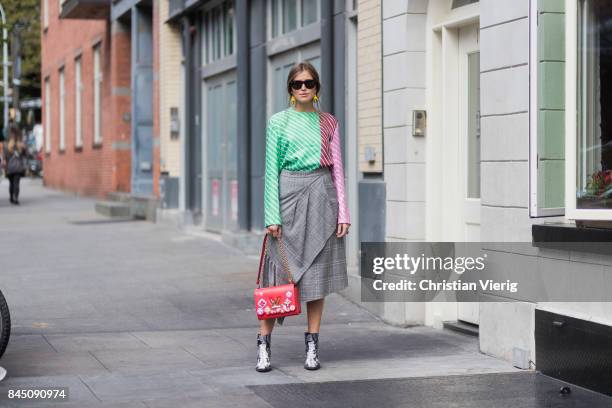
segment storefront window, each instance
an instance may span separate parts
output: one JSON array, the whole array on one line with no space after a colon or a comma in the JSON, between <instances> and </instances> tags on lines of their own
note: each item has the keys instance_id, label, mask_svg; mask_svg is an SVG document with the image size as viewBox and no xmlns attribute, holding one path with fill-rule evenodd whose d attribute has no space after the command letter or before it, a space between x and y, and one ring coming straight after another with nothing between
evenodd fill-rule
<instances>
[{"instance_id":1,"label":"storefront window","mask_svg":"<svg viewBox=\"0 0 612 408\"><path fill-rule=\"evenodd\" d=\"M578 74L577 105L578 109L577 134L577 197L576 208L589 209L612 209L612 1L582 0L578 2Z\"/></svg>"},{"instance_id":2,"label":"storefront window","mask_svg":"<svg viewBox=\"0 0 612 408\"><path fill-rule=\"evenodd\" d=\"M231 55L234 53L235 45L235 10L233 1L226 1L220 5L205 11L202 18L203 45L202 54L203 64L207 64Z\"/></svg>"}]
</instances>

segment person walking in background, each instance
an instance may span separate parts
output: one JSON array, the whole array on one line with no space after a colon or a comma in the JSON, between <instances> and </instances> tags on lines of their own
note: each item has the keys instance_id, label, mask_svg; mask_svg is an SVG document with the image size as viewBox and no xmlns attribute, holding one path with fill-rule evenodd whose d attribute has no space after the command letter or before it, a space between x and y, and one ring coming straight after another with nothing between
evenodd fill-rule
<instances>
[{"instance_id":1,"label":"person walking in background","mask_svg":"<svg viewBox=\"0 0 612 408\"><path fill-rule=\"evenodd\" d=\"M318 72L311 63L302 62L293 66L288 75L286 87L291 106L271 116L267 122L264 195L264 222L268 233L277 239L271 241L265 258L262 287L282 285L289 281L285 270L281 267L279 245L281 235L290 268L302 302L306 302L308 327L304 335L306 353L304 367L309 370L319 369L319 332L325 296L348 287L348 281L344 238L351 226L344 186L344 176L338 120L332 114L320 111L318 94L321 88ZM270 371L271 335L275 322L282 324L285 317L261 320L257 341L258 352L256 370L262 372Z\"/></svg>"},{"instance_id":2,"label":"person walking in background","mask_svg":"<svg viewBox=\"0 0 612 408\"><path fill-rule=\"evenodd\" d=\"M4 162L5 172L9 181L9 186L10 202L15 205L19 205L20 178L25 175L27 154L25 144L23 143L21 131L15 126L9 127L9 137L4 149L5 157Z\"/></svg>"}]
</instances>

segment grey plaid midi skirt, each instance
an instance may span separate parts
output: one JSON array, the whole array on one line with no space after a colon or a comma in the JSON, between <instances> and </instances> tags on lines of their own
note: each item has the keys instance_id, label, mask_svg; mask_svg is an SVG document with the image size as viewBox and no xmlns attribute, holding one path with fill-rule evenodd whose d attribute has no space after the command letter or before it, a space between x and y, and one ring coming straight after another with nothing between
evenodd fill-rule
<instances>
[{"instance_id":1,"label":"grey plaid midi skirt","mask_svg":"<svg viewBox=\"0 0 612 408\"><path fill-rule=\"evenodd\" d=\"M338 202L337 193L328 167L321 167L314 170L302 171L281 170L279 180L279 193L282 228L281 238L287 258L289 268L297 285L301 303L322 298L329 294L346 288L348 284L345 244L345 237L336 237L338 211ZM288 283L288 278L282 263L278 246L278 240L270 236L262 274L262 287L274 286ZM276 322L282 324L285 317L279 317Z\"/></svg>"}]
</instances>

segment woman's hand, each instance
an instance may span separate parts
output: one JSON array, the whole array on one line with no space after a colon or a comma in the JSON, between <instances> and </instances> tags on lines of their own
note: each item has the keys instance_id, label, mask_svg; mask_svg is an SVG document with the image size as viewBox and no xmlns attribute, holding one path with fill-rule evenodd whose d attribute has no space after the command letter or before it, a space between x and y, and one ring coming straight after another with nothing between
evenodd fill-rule
<instances>
[{"instance_id":1,"label":"woman's hand","mask_svg":"<svg viewBox=\"0 0 612 408\"><path fill-rule=\"evenodd\" d=\"M278 225L274 224L276 225L271 225L266 228L267 229L267 233L271 234L272 236L276 238L280 238L281 236L282 229L280 225Z\"/></svg>"},{"instance_id":2,"label":"woman's hand","mask_svg":"<svg viewBox=\"0 0 612 408\"><path fill-rule=\"evenodd\" d=\"M336 234L337 238L340 238L348 234L348 229L349 231L350 224L344 223L340 223L339 225L338 223Z\"/></svg>"}]
</instances>

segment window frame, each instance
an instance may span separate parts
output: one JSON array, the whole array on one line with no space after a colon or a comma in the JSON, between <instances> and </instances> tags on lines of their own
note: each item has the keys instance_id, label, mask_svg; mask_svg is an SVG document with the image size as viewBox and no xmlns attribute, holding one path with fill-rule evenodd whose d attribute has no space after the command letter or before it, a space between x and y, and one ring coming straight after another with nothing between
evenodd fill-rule
<instances>
[{"instance_id":1,"label":"window frame","mask_svg":"<svg viewBox=\"0 0 612 408\"><path fill-rule=\"evenodd\" d=\"M99 43L93 46L93 58L92 62L93 66L93 110L93 143L95 147L101 144L103 139L102 134L102 85L103 77L101 43Z\"/></svg>"},{"instance_id":2,"label":"window frame","mask_svg":"<svg viewBox=\"0 0 612 408\"><path fill-rule=\"evenodd\" d=\"M65 67L63 66L58 69L58 88L59 110L59 141L58 148L59 152L64 152L66 149L66 136L65 138L66 130L66 111L65 107L66 101L65 76Z\"/></svg>"},{"instance_id":3,"label":"window frame","mask_svg":"<svg viewBox=\"0 0 612 408\"><path fill-rule=\"evenodd\" d=\"M46 31L49 25L49 1L51 0L43 0L43 27ZM61 0L59 0L59 1L61 5Z\"/></svg>"},{"instance_id":4,"label":"window frame","mask_svg":"<svg viewBox=\"0 0 612 408\"><path fill-rule=\"evenodd\" d=\"M82 123L82 96L83 92L82 71L82 59L80 55L74 59L75 71L74 77L75 83L75 99L74 97L75 105L75 148L80 148L83 146Z\"/></svg>"},{"instance_id":5,"label":"window frame","mask_svg":"<svg viewBox=\"0 0 612 408\"><path fill-rule=\"evenodd\" d=\"M202 36L201 55L201 65L205 66L213 64L235 55L237 51L236 7L236 1L232 0L225 0L211 3L201 9L200 20L200 24ZM231 53L226 54L226 50L229 44L226 37L226 28L227 13L230 4L233 10L232 23ZM219 56L215 56L216 49L214 41L217 37L214 29L218 27L219 47Z\"/></svg>"},{"instance_id":6,"label":"window frame","mask_svg":"<svg viewBox=\"0 0 612 408\"><path fill-rule=\"evenodd\" d=\"M305 25L302 24L303 17L302 14L303 0L296 0L296 12L295 16L296 20L296 28L287 32L283 32L284 12L284 0L267 0L267 18L268 22L267 37L268 41L294 33L304 28L314 24L320 23L321 19L321 0L316 0L316 19L312 22ZM275 3L277 7L276 14L276 26L278 31L275 35L273 28L275 21L273 10Z\"/></svg>"},{"instance_id":7,"label":"window frame","mask_svg":"<svg viewBox=\"0 0 612 408\"><path fill-rule=\"evenodd\" d=\"M52 127L51 104L51 83L50 76L46 76L44 80L44 105L45 111L44 115L45 119L44 125L45 151L47 154L51 154L52 142L51 138L52 136Z\"/></svg>"},{"instance_id":8,"label":"window frame","mask_svg":"<svg viewBox=\"0 0 612 408\"><path fill-rule=\"evenodd\" d=\"M578 12L579 0L565 0L566 12L566 68L565 77L566 97L565 132L566 154L565 202L566 206L566 218L572 220L612 220L612 209L588 209L576 208L577 178L576 174L578 164L577 155L577 146L579 135L577 130L578 106L578 81L582 80L578 76L577 66L578 62Z\"/></svg>"}]
</instances>

